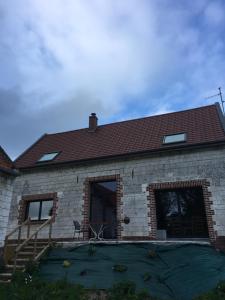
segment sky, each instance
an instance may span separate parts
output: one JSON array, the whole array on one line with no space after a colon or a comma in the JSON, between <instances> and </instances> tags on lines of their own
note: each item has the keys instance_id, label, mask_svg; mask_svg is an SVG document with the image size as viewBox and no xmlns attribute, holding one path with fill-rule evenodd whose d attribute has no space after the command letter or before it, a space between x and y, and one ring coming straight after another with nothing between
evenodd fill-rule
<instances>
[{"instance_id":1,"label":"sky","mask_svg":"<svg viewBox=\"0 0 225 300\"><path fill-rule=\"evenodd\" d=\"M218 93L218 87L222 87L225 93L225 0L198 0L192 1L178 0L21 0L0 0L0 144L13 160L43 134L78 129L88 126L88 117L93 111L98 115L99 125L124 120L143 117L191 108L216 102L219 98L204 99L208 96Z\"/></svg>"}]
</instances>

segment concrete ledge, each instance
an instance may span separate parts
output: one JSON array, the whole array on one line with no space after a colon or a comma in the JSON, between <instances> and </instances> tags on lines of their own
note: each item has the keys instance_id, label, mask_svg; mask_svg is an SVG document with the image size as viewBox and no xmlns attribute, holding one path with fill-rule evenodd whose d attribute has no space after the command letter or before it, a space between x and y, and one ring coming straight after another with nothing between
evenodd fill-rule
<instances>
[{"instance_id":1,"label":"concrete ledge","mask_svg":"<svg viewBox=\"0 0 225 300\"><path fill-rule=\"evenodd\" d=\"M104 241L63 241L61 242L59 241L55 243L56 246L60 246L64 248L67 248L75 246L80 246L90 244L104 244L108 245L125 244L136 244L143 243L156 244L163 245L188 244L205 245L210 246L211 244L209 240L203 239L197 239L195 240L153 240L145 240L135 241L137 240L131 241L120 241L116 240Z\"/></svg>"}]
</instances>

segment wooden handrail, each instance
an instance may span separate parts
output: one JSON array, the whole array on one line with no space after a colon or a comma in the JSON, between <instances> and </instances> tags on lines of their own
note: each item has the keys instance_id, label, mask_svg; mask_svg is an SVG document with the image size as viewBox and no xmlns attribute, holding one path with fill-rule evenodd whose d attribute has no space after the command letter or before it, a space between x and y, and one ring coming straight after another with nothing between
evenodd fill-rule
<instances>
[{"instance_id":1,"label":"wooden handrail","mask_svg":"<svg viewBox=\"0 0 225 300\"><path fill-rule=\"evenodd\" d=\"M19 225L15 228L7 235L5 236L5 240L9 240L7 239L13 234L20 228L27 224L29 221L29 219L25 220L22 224Z\"/></svg>"},{"instance_id":2,"label":"wooden handrail","mask_svg":"<svg viewBox=\"0 0 225 300\"><path fill-rule=\"evenodd\" d=\"M47 244L34 258L34 260L35 262L39 260L41 257L47 250L50 246L50 244Z\"/></svg>"},{"instance_id":3,"label":"wooden handrail","mask_svg":"<svg viewBox=\"0 0 225 300\"><path fill-rule=\"evenodd\" d=\"M18 253L31 239L35 236L36 236L35 240L36 242L37 237L37 233L43 228L47 225L52 221L53 217L51 217L51 218L45 221L34 233L21 244L16 248L15 252Z\"/></svg>"},{"instance_id":4,"label":"wooden handrail","mask_svg":"<svg viewBox=\"0 0 225 300\"><path fill-rule=\"evenodd\" d=\"M26 239L23 243L16 247L14 261L14 267L13 269L15 273L16 267L16 262L18 255L19 251L34 237L34 243L33 260L36 261L37 261L45 251L49 247L51 243L51 239L52 225L53 215L52 217L44 222L31 236ZM50 222L49 231L49 237L47 246L39 253L37 253L37 242L38 232L47 225L49 224ZM30 229L29 230L30 232Z\"/></svg>"}]
</instances>

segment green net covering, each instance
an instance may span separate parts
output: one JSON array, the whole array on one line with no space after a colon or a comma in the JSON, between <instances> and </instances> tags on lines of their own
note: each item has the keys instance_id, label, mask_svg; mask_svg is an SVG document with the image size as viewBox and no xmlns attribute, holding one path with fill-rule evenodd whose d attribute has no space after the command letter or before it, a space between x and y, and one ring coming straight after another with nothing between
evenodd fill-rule
<instances>
[{"instance_id":1,"label":"green net covering","mask_svg":"<svg viewBox=\"0 0 225 300\"><path fill-rule=\"evenodd\" d=\"M66 277L68 281L81 284L88 288L96 288L103 289L110 288L115 283L124 280L131 280L135 282L138 289L147 289L151 295L164 299L170 299L189 300L198 295L214 287L221 280L225 280L225 255L208 246L195 245L191 244L181 245L160 245L149 243L140 243L136 244L124 244L108 245L104 244L86 245L70 248L55 248L49 253L48 257L41 262L41 277L51 281L61 279ZM68 262L62 264L66 259ZM69 261L69 266L65 267L68 263Z\"/></svg>"}]
</instances>

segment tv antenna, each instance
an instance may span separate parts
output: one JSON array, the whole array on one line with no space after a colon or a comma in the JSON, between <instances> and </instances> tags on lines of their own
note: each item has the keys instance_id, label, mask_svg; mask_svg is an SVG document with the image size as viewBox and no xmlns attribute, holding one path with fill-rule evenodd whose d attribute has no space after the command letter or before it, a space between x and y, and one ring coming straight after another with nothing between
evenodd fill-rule
<instances>
[{"instance_id":1,"label":"tv antenna","mask_svg":"<svg viewBox=\"0 0 225 300\"><path fill-rule=\"evenodd\" d=\"M223 112L223 114L225 114L224 107L225 100L223 100L223 97L221 87L218 88L219 92L220 93L204 98L206 99L215 98L213 97L218 97L219 95L221 103Z\"/></svg>"}]
</instances>

